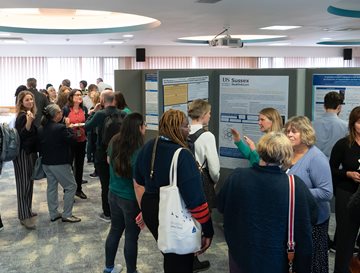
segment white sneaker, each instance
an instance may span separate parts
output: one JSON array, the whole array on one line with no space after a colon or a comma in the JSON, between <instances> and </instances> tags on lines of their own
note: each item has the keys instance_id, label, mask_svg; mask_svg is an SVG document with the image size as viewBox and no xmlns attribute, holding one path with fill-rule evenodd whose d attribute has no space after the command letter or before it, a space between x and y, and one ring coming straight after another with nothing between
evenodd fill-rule
<instances>
[{"instance_id":1,"label":"white sneaker","mask_svg":"<svg viewBox=\"0 0 360 273\"><path fill-rule=\"evenodd\" d=\"M116 264L118 265L115 265L113 269L110 273L119 273L123 270L123 266L120 264Z\"/></svg>"}]
</instances>

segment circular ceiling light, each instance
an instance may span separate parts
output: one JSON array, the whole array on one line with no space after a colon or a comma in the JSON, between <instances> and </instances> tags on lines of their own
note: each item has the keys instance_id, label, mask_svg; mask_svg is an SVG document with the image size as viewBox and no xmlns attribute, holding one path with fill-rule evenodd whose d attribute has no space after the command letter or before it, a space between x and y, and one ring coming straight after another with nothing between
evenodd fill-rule
<instances>
[{"instance_id":1,"label":"circular ceiling light","mask_svg":"<svg viewBox=\"0 0 360 273\"><path fill-rule=\"evenodd\" d=\"M360 18L360 4L358 0L349 0L343 1L345 0L341 1L338 1L334 4L329 6L327 9L328 12L335 15L346 17Z\"/></svg>"},{"instance_id":2,"label":"circular ceiling light","mask_svg":"<svg viewBox=\"0 0 360 273\"><path fill-rule=\"evenodd\" d=\"M64 9L17 9L0 9L0 31L20 33L51 34L95 34L121 32L129 32L157 27L162 23L153 18L132 14L114 12L86 10Z\"/></svg>"},{"instance_id":3,"label":"circular ceiling light","mask_svg":"<svg viewBox=\"0 0 360 273\"><path fill-rule=\"evenodd\" d=\"M348 40L341 40L323 41L319 42L316 44L323 45L331 45L345 46L356 45L360 45L360 39L350 39Z\"/></svg>"},{"instance_id":4,"label":"circular ceiling light","mask_svg":"<svg viewBox=\"0 0 360 273\"><path fill-rule=\"evenodd\" d=\"M283 35L231 35L231 38L240 39L241 39L243 43L247 44L248 43L272 42L281 41L287 39L287 36ZM182 37L177 39L177 42L182 43L203 44L208 44L208 42L214 39L214 35L210 36L211 35L207 36L200 36L186 37ZM225 36L222 35L217 37L217 38L221 38Z\"/></svg>"}]
</instances>

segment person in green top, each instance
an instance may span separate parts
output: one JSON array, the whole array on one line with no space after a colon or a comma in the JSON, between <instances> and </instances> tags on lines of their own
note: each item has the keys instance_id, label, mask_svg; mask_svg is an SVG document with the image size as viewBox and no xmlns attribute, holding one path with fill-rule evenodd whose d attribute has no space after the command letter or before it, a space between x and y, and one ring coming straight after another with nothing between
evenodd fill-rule
<instances>
[{"instance_id":1,"label":"person in green top","mask_svg":"<svg viewBox=\"0 0 360 273\"><path fill-rule=\"evenodd\" d=\"M137 113L131 113L125 117L119 133L115 135L111 140L107 151L108 155L107 159L110 167L110 174L109 193L108 197L111 213L111 227L105 243L105 253L106 259L104 273L113 272L115 266L114 262L121 237L125 229L125 236L124 253L127 269L127 273L133 273L137 272L136 268L138 247L137 243L140 229L135 219L139 216L141 218L140 210L136 198L133 185L133 170L139 150L143 145L146 125L141 114ZM122 268L120 264L117 269L119 273Z\"/></svg>"},{"instance_id":2,"label":"person in green top","mask_svg":"<svg viewBox=\"0 0 360 273\"><path fill-rule=\"evenodd\" d=\"M116 107L120 110L125 112L130 115L131 111L127 104L125 100L125 98L122 92L118 91L117 91L113 94L115 94L115 97Z\"/></svg>"},{"instance_id":3,"label":"person in green top","mask_svg":"<svg viewBox=\"0 0 360 273\"><path fill-rule=\"evenodd\" d=\"M272 108L263 108L259 113L259 117L258 122L260 131L264 133L273 132L281 132L283 125L283 120L279 113L276 109ZM249 160L251 165L257 164L259 162L260 158L256 150L255 144L249 137L244 136L245 143L242 139L241 141L241 136L239 132L235 129L231 127L231 131L233 138L234 143L237 147L239 151L243 154L244 158Z\"/></svg>"}]
</instances>

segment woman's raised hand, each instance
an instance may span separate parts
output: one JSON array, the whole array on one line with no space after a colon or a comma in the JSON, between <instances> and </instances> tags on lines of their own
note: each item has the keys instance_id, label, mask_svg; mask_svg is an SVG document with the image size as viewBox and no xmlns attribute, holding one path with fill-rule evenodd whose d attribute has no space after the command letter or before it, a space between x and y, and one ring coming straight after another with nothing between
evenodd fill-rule
<instances>
[{"instance_id":1,"label":"woman's raised hand","mask_svg":"<svg viewBox=\"0 0 360 273\"><path fill-rule=\"evenodd\" d=\"M244 138L246 142L252 151L254 151L256 148L256 146L253 140L252 140L246 136L244 136Z\"/></svg>"},{"instance_id":2,"label":"woman's raised hand","mask_svg":"<svg viewBox=\"0 0 360 273\"><path fill-rule=\"evenodd\" d=\"M231 132L233 137L233 141L236 142L240 141L241 140L241 136L239 132L234 128L231 128Z\"/></svg>"}]
</instances>

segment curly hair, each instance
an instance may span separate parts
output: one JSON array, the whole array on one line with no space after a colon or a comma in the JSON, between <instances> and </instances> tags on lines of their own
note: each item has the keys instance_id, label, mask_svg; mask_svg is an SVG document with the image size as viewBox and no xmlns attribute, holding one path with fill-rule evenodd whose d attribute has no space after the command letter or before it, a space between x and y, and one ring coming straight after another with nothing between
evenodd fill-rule
<instances>
[{"instance_id":1,"label":"curly hair","mask_svg":"<svg viewBox=\"0 0 360 273\"><path fill-rule=\"evenodd\" d=\"M316 138L315 131L312 126L311 121L305 116L297 116L290 118L287 122L284 127L284 132L286 135L286 131L293 128L300 133L301 142L305 144L306 146L310 147L314 145L316 141Z\"/></svg>"},{"instance_id":2,"label":"curly hair","mask_svg":"<svg viewBox=\"0 0 360 273\"><path fill-rule=\"evenodd\" d=\"M274 164L281 166L284 170L288 169L291 165L291 161L293 157L293 149L290 141L286 135L280 132L269 132L262 137L259 141L257 147L257 151L260 157L264 162Z\"/></svg>"},{"instance_id":3,"label":"curly hair","mask_svg":"<svg viewBox=\"0 0 360 273\"><path fill-rule=\"evenodd\" d=\"M187 141L181 132L181 128L183 124L187 119L185 113L179 110L170 109L164 113L163 114L160 119L159 124L159 135L161 135L171 139L173 141L183 147L187 148L188 146Z\"/></svg>"}]
</instances>

